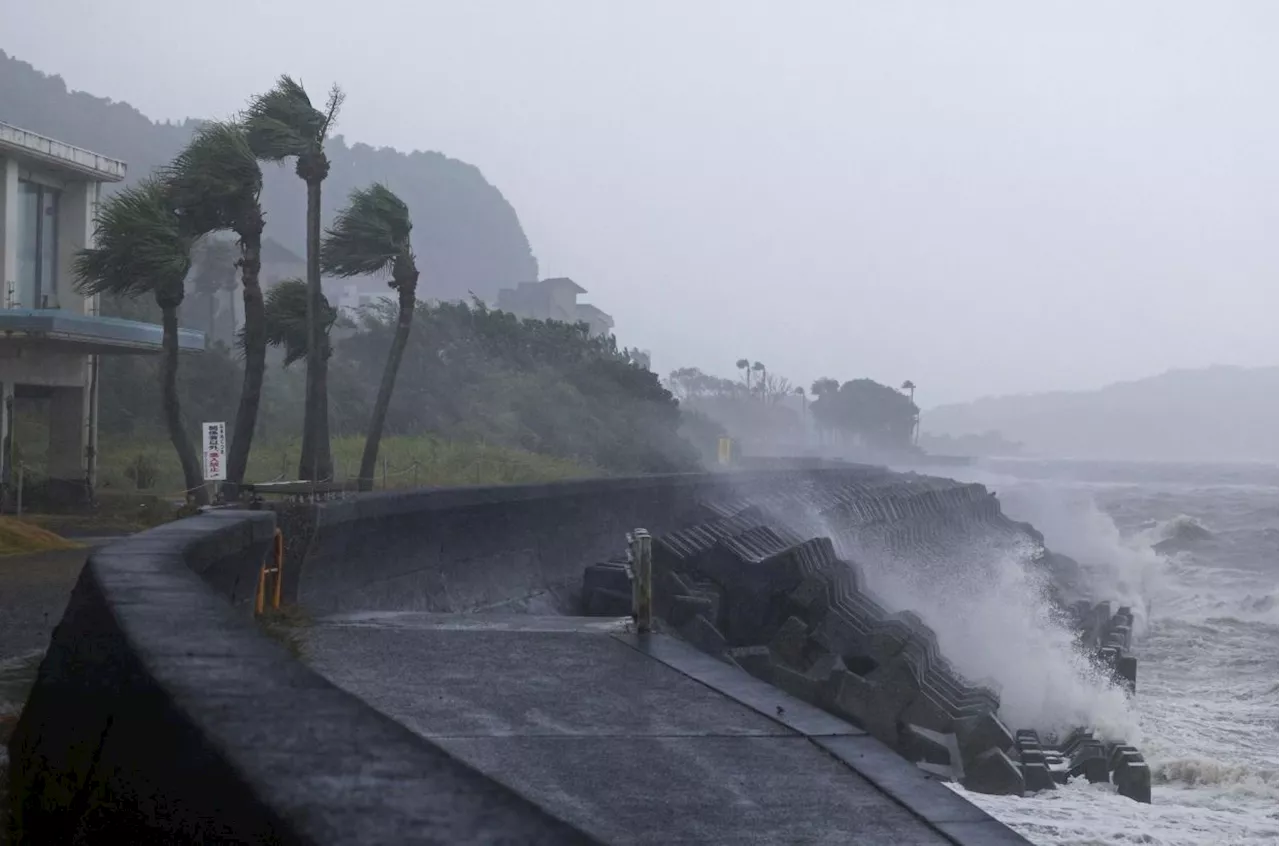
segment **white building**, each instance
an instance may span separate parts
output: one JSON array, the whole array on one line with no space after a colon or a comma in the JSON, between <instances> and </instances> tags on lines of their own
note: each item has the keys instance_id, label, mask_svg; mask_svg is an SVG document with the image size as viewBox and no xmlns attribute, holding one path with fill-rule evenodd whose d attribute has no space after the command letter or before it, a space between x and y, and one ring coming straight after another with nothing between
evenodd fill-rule
<instances>
[{"instance_id":1,"label":"white building","mask_svg":"<svg viewBox=\"0 0 1280 846\"><path fill-rule=\"evenodd\" d=\"M531 282L521 282L514 288L499 289L495 307L525 319L558 321L570 323L586 323L592 336L607 334L612 331L614 324L612 317L593 305L577 302L577 297L587 290L568 278L561 277Z\"/></svg>"},{"instance_id":2,"label":"white building","mask_svg":"<svg viewBox=\"0 0 1280 846\"><path fill-rule=\"evenodd\" d=\"M155 354L161 350L162 328L157 325L99 316L97 297L87 298L76 292L72 267L76 253L92 243L95 216L102 185L123 180L126 164L0 122L0 294L0 480L12 480L14 405L25 400L47 400L49 420L47 474L52 482L67 482L71 491L95 484L97 385L98 357L110 354ZM204 334L182 329L178 343L183 351L204 350Z\"/></svg>"}]
</instances>

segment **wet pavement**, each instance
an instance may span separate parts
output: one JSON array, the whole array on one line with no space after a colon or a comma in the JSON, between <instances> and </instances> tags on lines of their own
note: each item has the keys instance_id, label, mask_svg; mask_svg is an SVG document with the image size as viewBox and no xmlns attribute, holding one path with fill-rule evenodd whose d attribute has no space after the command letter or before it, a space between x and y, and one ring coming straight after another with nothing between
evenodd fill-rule
<instances>
[{"instance_id":1,"label":"wet pavement","mask_svg":"<svg viewBox=\"0 0 1280 846\"><path fill-rule=\"evenodd\" d=\"M630 634L625 622L586 618L381 612L320 618L304 634L306 660L330 680L449 752L605 842L637 844L893 843L898 844L1025 843L854 727L671 638Z\"/></svg>"}]
</instances>

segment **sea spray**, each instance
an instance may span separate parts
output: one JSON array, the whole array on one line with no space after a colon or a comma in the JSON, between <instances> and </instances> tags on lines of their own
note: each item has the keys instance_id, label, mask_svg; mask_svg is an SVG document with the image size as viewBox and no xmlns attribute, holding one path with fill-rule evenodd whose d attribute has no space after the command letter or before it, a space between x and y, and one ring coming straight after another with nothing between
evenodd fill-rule
<instances>
[{"instance_id":1,"label":"sea spray","mask_svg":"<svg viewBox=\"0 0 1280 846\"><path fill-rule=\"evenodd\" d=\"M858 533L840 532L811 516L814 525L805 528L836 538L839 554L860 564L870 589L891 610L910 609L935 631L943 654L970 682L987 684L1000 690L1002 718L1011 726L1060 735L1077 727L1091 728L1104 738L1140 743L1143 735L1130 696L1113 682L1109 671L1096 665L1094 656L1081 648L1063 610L1051 600L1050 574L1035 560L1043 550L1029 536L1012 542L1007 536L974 537L933 553L891 554L869 535L864 543ZM1132 606L1136 635L1145 630L1150 586L1157 580L1161 559L1146 545L1125 540L1112 520L1090 500L1066 501L1044 488L1039 499L1027 496L1017 516L1044 533L1049 549L1079 558L1092 599Z\"/></svg>"},{"instance_id":2,"label":"sea spray","mask_svg":"<svg viewBox=\"0 0 1280 846\"><path fill-rule=\"evenodd\" d=\"M1030 542L1012 547L982 543L959 545L945 561L924 564L899 556L887 556L864 552L853 557L863 562L869 588L890 607L914 610L936 633L944 655L967 679L992 683L1001 695L1000 715L1009 726L1062 735L1077 727L1093 728L1106 739L1140 740L1138 724L1128 698L1077 644L1074 633L1049 598L1047 575L1034 566L1036 549Z\"/></svg>"}]
</instances>

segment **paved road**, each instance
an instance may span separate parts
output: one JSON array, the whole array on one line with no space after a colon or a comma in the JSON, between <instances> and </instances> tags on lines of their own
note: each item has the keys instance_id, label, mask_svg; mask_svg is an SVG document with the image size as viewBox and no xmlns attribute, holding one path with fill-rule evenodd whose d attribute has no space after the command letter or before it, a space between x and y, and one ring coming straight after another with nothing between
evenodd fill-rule
<instances>
[{"instance_id":1,"label":"paved road","mask_svg":"<svg viewBox=\"0 0 1280 846\"><path fill-rule=\"evenodd\" d=\"M61 618L70 594L89 550L82 548L0 557L0 664L42 652L47 647L53 628Z\"/></svg>"},{"instance_id":2,"label":"paved road","mask_svg":"<svg viewBox=\"0 0 1280 846\"><path fill-rule=\"evenodd\" d=\"M0 844L7 842L7 757L5 745L53 630L63 614L71 591L86 559L88 549L72 549L32 554L0 557Z\"/></svg>"},{"instance_id":3,"label":"paved road","mask_svg":"<svg viewBox=\"0 0 1280 846\"><path fill-rule=\"evenodd\" d=\"M306 655L317 670L396 720L570 822L612 844L901 844L905 846L951 843L1022 844L1026 842L858 730L680 642L660 636L637 639L616 622L586 618L383 613L338 615L321 619L306 635Z\"/></svg>"}]
</instances>

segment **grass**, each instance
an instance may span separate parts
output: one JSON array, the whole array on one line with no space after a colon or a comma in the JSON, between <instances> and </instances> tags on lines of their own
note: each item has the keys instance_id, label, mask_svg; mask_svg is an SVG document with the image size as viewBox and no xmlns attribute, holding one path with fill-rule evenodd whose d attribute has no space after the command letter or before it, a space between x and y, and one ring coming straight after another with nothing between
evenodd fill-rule
<instances>
[{"instance_id":1,"label":"grass","mask_svg":"<svg viewBox=\"0 0 1280 846\"><path fill-rule=\"evenodd\" d=\"M296 660L305 659L305 638L303 630L311 625L311 618L300 605L285 605L278 609L268 609L256 619L267 636L282 644Z\"/></svg>"},{"instance_id":2,"label":"grass","mask_svg":"<svg viewBox=\"0 0 1280 846\"><path fill-rule=\"evenodd\" d=\"M29 521L12 517L0 517L0 556L4 556L76 548L80 545Z\"/></svg>"},{"instance_id":3,"label":"grass","mask_svg":"<svg viewBox=\"0 0 1280 846\"><path fill-rule=\"evenodd\" d=\"M425 486L516 484L600 475L598 470L569 460L499 446L450 441L426 435L385 438L381 444L374 489L391 489ZM166 439L162 437L143 440L102 439L99 446L99 489L103 494L137 492L136 479L139 460L155 475L151 485L143 491L169 500L181 497L185 488L176 454ZM259 482L297 479L300 443L296 441L254 443L246 480ZM357 476L365 439L361 437L342 437L331 441L336 480L353 480Z\"/></svg>"}]
</instances>

